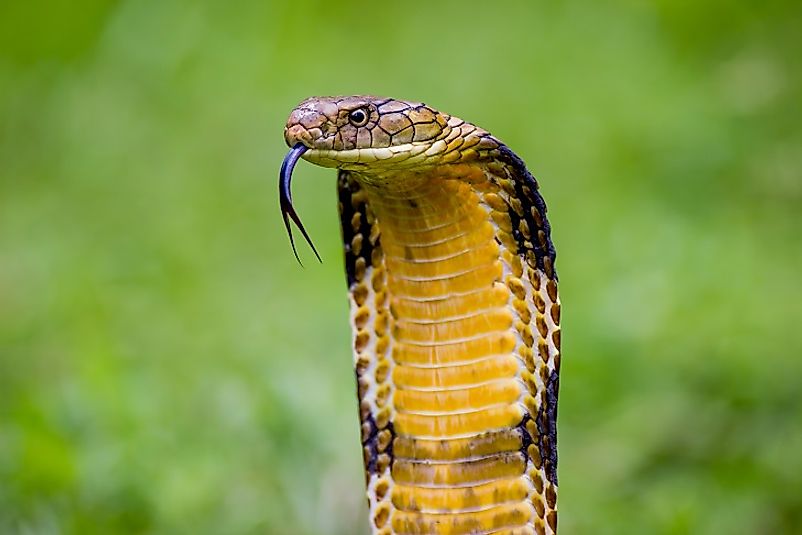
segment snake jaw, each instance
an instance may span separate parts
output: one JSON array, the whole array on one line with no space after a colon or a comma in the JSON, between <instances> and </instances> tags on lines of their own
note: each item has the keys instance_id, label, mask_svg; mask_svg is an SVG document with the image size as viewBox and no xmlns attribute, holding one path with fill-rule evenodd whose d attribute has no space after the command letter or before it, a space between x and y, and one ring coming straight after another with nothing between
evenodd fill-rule
<instances>
[{"instance_id":1,"label":"snake jaw","mask_svg":"<svg viewBox=\"0 0 802 535\"><path fill-rule=\"evenodd\" d=\"M318 260L322 262L321 258L295 210L292 203L291 186L292 173L295 165L300 157L309 149L302 143L297 143L291 149L285 157L282 163L279 176L279 193L280 207L283 219L296 260L302 265L295 246L290 224L289 218L295 223L305 239L310 246Z\"/></svg>"}]
</instances>

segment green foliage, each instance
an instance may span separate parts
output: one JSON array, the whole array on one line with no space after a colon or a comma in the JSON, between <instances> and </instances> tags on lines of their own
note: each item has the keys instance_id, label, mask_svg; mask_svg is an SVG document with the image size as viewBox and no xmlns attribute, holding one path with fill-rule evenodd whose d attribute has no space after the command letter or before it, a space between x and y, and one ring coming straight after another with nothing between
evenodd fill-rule
<instances>
[{"instance_id":1,"label":"green foliage","mask_svg":"<svg viewBox=\"0 0 802 535\"><path fill-rule=\"evenodd\" d=\"M7 2L0 6L0 533L208 533L365 534L361 465L333 172L299 164L295 184L297 206L325 261L321 267L303 247L306 270L296 266L277 211L276 176L285 149L281 130L291 107L308 95L370 93L420 100L488 128L523 157L540 180L555 230L564 309L564 350L560 415L560 523L565 533L799 533L802 529L802 329L802 106L798 2L493 2L408 2L383 9L368 3L163 2Z\"/></svg>"}]
</instances>

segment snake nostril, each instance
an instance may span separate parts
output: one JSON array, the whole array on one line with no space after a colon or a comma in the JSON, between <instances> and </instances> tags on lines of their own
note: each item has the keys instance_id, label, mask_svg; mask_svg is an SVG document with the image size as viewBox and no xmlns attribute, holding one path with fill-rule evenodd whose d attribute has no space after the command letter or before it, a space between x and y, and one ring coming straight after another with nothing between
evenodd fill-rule
<instances>
[{"instance_id":1,"label":"snake nostril","mask_svg":"<svg viewBox=\"0 0 802 535\"><path fill-rule=\"evenodd\" d=\"M308 146L312 143L311 135L305 127L299 124L295 124L287 128L285 132L285 140L289 146L293 146L299 142L301 142Z\"/></svg>"}]
</instances>

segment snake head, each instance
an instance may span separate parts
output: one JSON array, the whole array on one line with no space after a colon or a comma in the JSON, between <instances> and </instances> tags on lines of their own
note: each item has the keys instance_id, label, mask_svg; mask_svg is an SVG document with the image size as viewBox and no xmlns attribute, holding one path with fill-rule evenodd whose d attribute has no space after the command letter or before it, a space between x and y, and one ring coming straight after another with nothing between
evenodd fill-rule
<instances>
[{"instance_id":1,"label":"snake head","mask_svg":"<svg viewBox=\"0 0 802 535\"><path fill-rule=\"evenodd\" d=\"M449 117L421 103L370 96L350 96L346 97L314 97L304 100L292 111L284 131L285 140L291 148L301 143L308 149L302 157L319 165L351 170L377 170L381 168L402 167L421 164L414 156L421 154L434 142L445 137L450 130Z\"/></svg>"},{"instance_id":2,"label":"snake head","mask_svg":"<svg viewBox=\"0 0 802 535\"><path fill-rule=\"evenodd\" d=\"M421 103L369 96L350 96L346 97L314 97L304 100L292 111L284 131L285 142L292 148L285 158L280 171L279 194L282 215L296 258L298 258L290 227L290 219L295 223L319 260L319 256L293 206L290 187L293 168L300 157L319 165L349 170L380 172L385 169L401 168L421 164L420 156L438 140L442 139L450 132L449 117Z\"/></svg>"},{"instance_id":3,"label":"snake head","mask_svg":"<svg viewBox=\"0 0 802 535\"><path fill-rule=\"evenodd\" d=\"M293 207L290 189L292 170L300 157L321 166L355 172L365 180L392 182L392 177L399 171L423 171L439 165L474 160L481 150L495 149L499 145L486 132L449 115L441 113L423 103L371 96L349 96L345 97L311 97L301 102L291 113L284 130L285 141L291 149L285 158L281 168L279 185L282 216L292 243L289 220L294 221L310 246L314 247Z\"/></svg>"}]
</instances>

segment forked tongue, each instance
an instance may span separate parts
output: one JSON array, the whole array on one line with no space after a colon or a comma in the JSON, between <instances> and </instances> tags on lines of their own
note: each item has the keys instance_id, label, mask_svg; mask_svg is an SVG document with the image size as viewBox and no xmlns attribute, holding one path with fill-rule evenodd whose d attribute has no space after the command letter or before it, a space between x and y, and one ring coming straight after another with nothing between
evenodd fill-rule
<instances>
[{"instance_id":1,"label":"forked tongue","mask_svg":"<svg viewBox=\"0 0 802 535\"><path fill-rule=\"evenodd\" d=\"M302 265L295 246L289 220L290 218L294 222L313 251L319 262L322 262L321 258L306 231L292 204L291 186L292 172L298 160L308 149L304 144L299 143L292 147L284 159L281 166L279 178L279 190L280 206L284 222L294 254L298 262Z\"/></svg>"}]
</instances>

